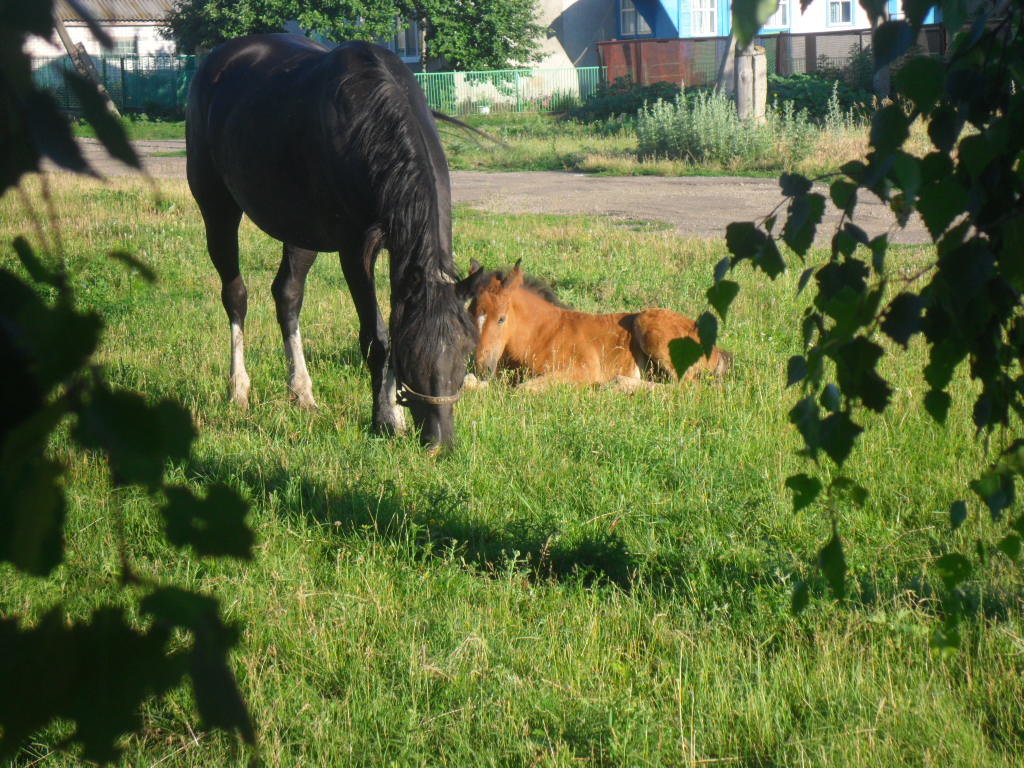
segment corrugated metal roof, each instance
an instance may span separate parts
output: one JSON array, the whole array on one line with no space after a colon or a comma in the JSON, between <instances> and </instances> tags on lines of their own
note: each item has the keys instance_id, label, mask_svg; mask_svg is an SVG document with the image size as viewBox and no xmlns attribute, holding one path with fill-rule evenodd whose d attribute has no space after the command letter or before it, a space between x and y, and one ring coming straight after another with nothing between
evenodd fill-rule
<instances>
[{"instance_id":1,"label":"corrugated metal roof","mask_svg":"<svg viewBox=\"0 0 1024 768\"><path fill-rule=\"evenodd\" d=\"M92 12L97 22L155 21L164 19L174 4L174 0L80 0L80 4ZM56 5L61 19L65 21L82 21L81 15L63 0L57 0Z\"/></svg>"}]
</instances>

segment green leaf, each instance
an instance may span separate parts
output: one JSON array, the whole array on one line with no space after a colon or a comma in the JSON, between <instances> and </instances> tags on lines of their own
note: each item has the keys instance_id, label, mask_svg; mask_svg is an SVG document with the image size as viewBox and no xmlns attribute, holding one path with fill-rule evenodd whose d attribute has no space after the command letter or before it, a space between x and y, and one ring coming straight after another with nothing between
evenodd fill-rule
<instances>
[{"instance_id":1,"label":"green leaf","mask_svg":"<svg viewBox=\"0 0 1024 768\"><path fill-rule=\"evenodd\" d=\"M960 142L957 149L958 160L960 166L966 168L971 179L976 181L982 174L988 166L997 156L984 134L974 134L963 138Z\"/></svg>"},{"instance_id":2,"label":"green leaf","mask_svg":"<svg viewBox=\"0 0 1024 768\"><path fill-rule=\"evenodd\" d=\"M874 370L884 351L879 345L863 337L858 337L841 345L832 355L836 362L839 385L847 398L859 398L866 407L880 413L887 407L891 394L891 389L886 381Z\"/></svg>"},{"instance_id":3,"label":"green leaf","mask_svg":"<svg viewBox=\"0 0 1024 768\"><path fill-rule=\"evenodd\" d=\"M923 309L923 303L920 296L910 293L901 293L890 302L881 325L881 330L898 344L907 349L910 337L921 331L921 316Z\"/></svg>"},{"instance_id":4,"label":"green leaf","mask_svg":"<svg viewBox=\"0 0 1024 768\"><path fill-rule=\"evenodd\" d=\"M1015 534L1008 534L997 543L997 548L1007 556L1011 560L1015 562L1018 560L1021 550L1021 538Z\"/></svg>"},{"instance_id":5,"label":"green leaf","mask_svg":"<svg viewBox=\"0 0 1024 768\"><path fill-rule=\"evenodd\" d=\"M793 492L793 511L797 512L811 504L821 491L822 485L819 479L808 475L804 473L800 473L787 478L784 485Z\"/></svg>"},{"instance_id":6,"label":"green leaf","mask_svg":"<svg viewBox=\"0 0 1024 768\"><path fill-rule=\"evenodd\" d=\"M753 222L734 222L727 225L726 234L726 240L729 251L736 257L736 261L747 259L753 260L768 239L768 235L758 229Z\"/></svg>"},{"instance_id":7,"label":"green leaf","mask_svg":"<svg viewBox=\"0 0 1024 768\"><path fill-rule=\"evenodd\" d=\"M872 267L877 275L883 275L885 267L885 258L887 253L888 243L888 237L886 233L872 238L868 245L872 253Z\"/></svg>"},{"instance_id":8,"label":"green leaf","mask_svg":"<svg viewBox=\"0 0 1024 768\"><path fill-rule=\"evenodd\" d=\"M718 330L717 318L711 312L703 312L697 320L697 328L701 346L705 357L710 358L717 338Z\"/></svg>"},{"instance_id":9,"label":"green leaf","mask_svg":"<svg viewBox=\"0 0 1024 768\"><path fill-rule=\"evenodd\" d=\"M783 195L789 197L804 195L811 191L812 187L811 181L801 174L797 174L783 173L780 177L779 181L781 189Z\"/></svg>"},{"instance_id":10,"label":"green leaf","mask_svg":"<svg viewBox=\"0 0 1024 768\"><path fill-rule=\"evenodd\" d=\"M797 428L804 440L808 454L814 457L821 446L821 425L818 406L813 397L809 395L798 402L789 413L789 420Z\"/></svg>"},{"instance_id":11,"label":"green leaf","mask_svg":"<svg viewBox=\"0 0 1024 768\"><path fill-rule=\"evenodd\" d=\"M75 436L83 447L102 450L107 456L115 483L137 483L153 488L160 486L166 461L182 460L188 455L195 433L188 411L176 401L165 399L152 406L138 393L98 388L81 410Z\"/></svg>"},{"instance_id":12,"label":"green leaf","mask_svg":"<svg viewBox=\"0 0 1024 768\"><path fill-rule=\"evenodd\" d=\"M32 139L32 147L41 155L49 158L62 167L72 172L92 175L96 175L84 158L78 145L72 137L70 127L66 119L61 113L51 95L34 89L25 100L24 113ZM30 169L35 169L37 162L35 157Z\"/></svg>"},{"instance_id":13,"label":"green leaf","mask_svg":"<svg viewBox=\"0 0 1024 768\"><path fill-rule=\"evenodd\" d=\"M824 409L830 413L836 413L840 411L842 403L841 392L838 386L833 383L829 383L822 389L819 401Z\"/></svg>"},{"instance_id":14,"label":"green leaf","mask_svg":"<svg viewBox=\"0 0 1024 768\"><path fill-rule=\"evenodd\" d=\"M847 568L841 540L837 531L833 530L832 537L818 553L818 565L829 584L834 598L841 601L845 596L845 577Z\"/></svg>"},{"instance_id":15,"label":"green leaf","mask_svg":"<svg viewBox=\"0 0 1024 768\"><path fill-rule=\"evenodd\" d=\"M821 194L813 193L794 197L788 208L788 214L783 231L783 239L786 244L802 257L813 243L817 228L823 217L825 209L825 198Z\"/></svg>"},{"instance_id":16,"label":"green leaf","mask_svg":"<svg viewBox=\"0 0 1024 768\"><path fill-rule=\"evenodd\" d=\"M846 477L841 476L833 479L829 487L829 495L834 498L841 497L846 497L858 507L863 507L869 494L865 488Z\"/></svg>"},{"instance_id":17,"label":"green leaf","mask_svg":"<svg viewBox=\"0 0 1024 768\"><path fill-rule=\"evenodd\" d=\"M918 202L918 210L934 240L938 240L955 218L964 212L967 206L968 198L967 192L964 187L952 179L948 178L922 187Z\"/></svg>"},{"instance_id":18,"label":"green leaf","mask_svg":"<svg viewBox=\"0 0 1024 768\"><path fill-rule=\"evenodd\" d=\"M719 280L706 292L706 296L709 303L723 320L725 320L728 309L735 298L739 294L740 287L738 283L730 280Z\"/></svg>"},{"instance_id":19,"label":"green leaf","mask_svg":"<svg viewBox=\"0 0 1024 768\"><path fill-rule=\"evenodd\" d=\"M166 489L168 504L161 510L168 539L176 547L192 546L199 555L214 556L228 556L250 560L254 536L244 521L249 507L233 490L222 484L215 484L208 487L206 500L197 499L188 488L172 487Z\"/></svg>"},{"instance_id":20,"label":"green leaf","mask_svg":"<svg viewBox=\"0 0 1024 768\"><path fill-rule=\"evenodd\" d=\"M789 358L787 365L787 381L786 386L787 388L801 381L806 377L808 369L806 360L803 356L795 355Z\"/></svg>"},{"instance_id":21,"label":"green leaf","mask_svg":"<svg viewBox=\"0 0 1024 768\"><path fill-rule=\"evenodd\" d=\"M830 187L830 196L833 203L839 211L845 211L848 215L852 213L856 203L858 186L853 183L840 179L833 182Z\"/></svg>"},{"instance_id":22,"label":"green leaf","mask_svg":"<svg viewBox=\"0 0 1024 768\"><path fill-rule=\"evenodd\" d=\"M959 528L966 520L968 516L967 504L963 500L959 500L952 503L949 512L951 527L955 530Z\"/></svg>"},{"instance_id":23,"label":"green leaf","mask_svg":"<svg viewBox=\"0 0 1024 768\"><path fill-rule=\"evenodd\" d=\"M842 465L851 452L856 438L864 429L853 422L849 415L844 412L830 414L820 422L821 447L836 464Z\"/></svg>"},{"instance_id":24,"label":"green leaf","mask_svg":"<svg viewBox=\"0 0 1024 768\"><path fill-rule=\"evenodd\" d=\"M945 75L945 65L935 56L919 56L910 59L899 68L894 79L899 92L911 101L918 110L923 113L929 112L942 95Z\"/></svg>"},{"instance_id":25,"label":"green leaf","mask_svg":"<svg viewBox=\"0 0 1024 768\"><path fill-rule=\"evenodd\" d=\"M895 104L890 104L875 112L870 132L870 145L881 153L889 153L893 152L901 147L909 135L909 127L907 118L900 106Z\"/></svg>"},{"instance_id":26,"label":"green leaf","mask_svg":"<svg viewBox=\"0 0 1024 768\"><path fill-rule=\"evenodd\" d=\"M779 0L733 0L732 6L733 24L733 33L737 41L737 49L742 50L751 42L759 30L777 9Z\"/></svg>"},{"instance_id":27,"label":"green leaf","mask_svg":"<svg viewBox=\"0 0 1024 768\"><path fill-rule=\"evenodd\" d=\"M874 70L878 71L906 53L914 43L915 37L914 30L905 20L883 22L874 32L872 43L874 52Z\"/></svg>"},{"instance_id":28,"label":"green leaf","mask_svg":"<svg viewBox=\"0 0 1024 768\"><path fill-rule=\"evenodd\" d=\"M964 555L957 553L950 553L940 557L935 561L935 565L943 582L948 589L953 589L972 575L973 568L969 560Z\"/></svg>"},{"instance_id":29,"label":"green leaf","mask_svg":"<svg viewBox=\"0 0 1024 768\"><path fill-rule=\"evenodd\" d=\"M816 270L816 268L812 267L806 269L802 272L798 281L797 290L797 295L799 295L804 289Z\"/></svg>"},{"instance_id":30,"label":"green leaf","mask_svg":"<svg viewBox=\"0 0 1024 768\"><path fill-rule=\"evenodd\" d=\"M732 262L729 257L725 257L716 264L714 271L714 282L717 283L723 281L730 270L732 266Z\"/></svg>"},{"instance_id":31,"label":"green leaf","mask_svg":"<svg viewBox=\"0 0 1024 768\"><path fill-rule=\"evenodd\" d=\"M670 340L668 346L672 363L678 376L682 379L687 371L700 359L703 354L701 346L698 342L689 337Z\"/></svg>"},{"instance_id":32,"label":"green leaf","mask_svg":"<svg viewBox=\"0 0 1024 768\"><path fill-rule=\"evenodd\" d=\"M970 482L970 487L985 503L989 509L991 516L995 519L999 519L1003 511L1013 505L1014 495L1014 482L1012 474L1005 472L990 472L975 480Z\"/></svg>"},{"instance_id":33,"label":"green leaf","mask_svg":"<svg viewBox=\"0 0 1024 768\"><path fill-rule=\"evenodd\" d=\"M24 267L34 281L55 287L61 285L63 281L60 275L49 270L36 255L34 250L26 239L21 236L16 236L12 243L18 257Z\"/></svg>"},{"instance_id":34,"label":"green leaf","mask_svg":"<svg viewBox=\"0 0 1024 768\"><path fill-rule=\"evenodd\" d=\"M962 120L953 108L944 106L936 109L931 113L928 129L928 133L935 147L942 153L948 154L953 148L962 129L963 124Z\"/></svg>"},{"instance_id":35,"label":"green leaf","mask_svg":"<svg viewBox=\"0 0 1024 768\"><path fill-rule=\"evenodd\" d=\"M951 402L951 398L949 394L944 391L934 389L925 394L924 405L926 410L939 425L945 424L946 419Z\"/></svg>"},{"instance_id":36,"label":"green leaf","mask_svg":"<svg viewBox=\"0 0 1024 768\"><path fill-rule=\"evenodd\" d=\"M802 580L797 582L794 586L791 598L791 613L794 615L801 613L807 606L809 602L809 588L807 582Z\"/></svg>"}]
</instances>

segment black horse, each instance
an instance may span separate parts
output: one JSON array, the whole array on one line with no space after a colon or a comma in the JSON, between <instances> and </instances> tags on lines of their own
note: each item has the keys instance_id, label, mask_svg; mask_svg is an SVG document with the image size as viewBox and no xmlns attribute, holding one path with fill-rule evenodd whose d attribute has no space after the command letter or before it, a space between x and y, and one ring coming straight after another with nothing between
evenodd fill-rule
<instances>
[{"instance_id":1,"label":"black horse","mask_svg":"<svg viewBox=\"0 0 1024 768\"><path fill-rule=\"evenodd\" d=\"M431 111L414 77L398 57L382 47L362 42L347 43L333 49L295 35L271 34L236 39L219 46L203 62L192 83L187 110L187 177L205 222L208 250L222 281L222 300L231 326L231 400L246 408L251 384L244 365L243 334L248 294L239 269L237 231L243 211L261 229L284 243L282 261L272 287L289 367L289 389L299 406L315 406L298 326L307 274L319 251L337 251L360 321L360 347L372 375L374 429L388 434L405 429L404 415L397 402L410 407L423 444L449 445L453 432L453 406L461 391L466 361L477 334L457 294L452 253L450 182L446 161ZM390 338L375 297L374 264L382 246L389 251L391 292Z\"/></svg>"}]
</instances>

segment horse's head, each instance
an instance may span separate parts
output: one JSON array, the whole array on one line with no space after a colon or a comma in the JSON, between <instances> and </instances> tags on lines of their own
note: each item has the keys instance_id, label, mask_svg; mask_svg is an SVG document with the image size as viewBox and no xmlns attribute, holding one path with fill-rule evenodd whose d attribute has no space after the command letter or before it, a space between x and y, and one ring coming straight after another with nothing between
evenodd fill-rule
<instances>
[{"instance_id":1,"label":"horse's head","mask_svg":"<svg viewBox=\"0 0 1024 768\"><path fill-rule=\"evenodd\" d=\"M473 349L477 334L466 313L454 282L446 280L420 280L410 298L393 308L392 318L393 364L398 386L398 402L410 410L422 444L426 446L447 447L452 444L454 433L454 405L461 395L466 371L466 361Z\"/></svg>"},{"instance_id":2,"label":"horse's head","mask_svg":"<svg viewBox=\"0 0 1024 768\"><path fill-rule=\"evenodd\" d=\"M476 325L479 333L475 356L477 374L483 378L493 375L508 343L511 329L515 327L515 312L512 301L513 294L523 286L524 277L520 260L504 278L493 272L487 274L475 261L469 276L460 285L467 284L474 290L465 292L470 298L469 313Z\"/></svg>"}]
</instances>

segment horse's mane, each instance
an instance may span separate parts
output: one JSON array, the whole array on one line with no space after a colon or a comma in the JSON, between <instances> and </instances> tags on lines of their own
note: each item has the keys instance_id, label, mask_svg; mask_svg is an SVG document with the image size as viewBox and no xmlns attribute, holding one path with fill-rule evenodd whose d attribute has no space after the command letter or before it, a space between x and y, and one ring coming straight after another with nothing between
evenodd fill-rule
<instances>
[{"instance_id":1,"label":"horse's mane","mask_svg":"<svg viewBox=\"0 0 1024 768\"><path fill-rule=\"evenodd\" d=\"M358 57L363 66L356 67L340 81L338 100L344 115L345 142L356 161L364 164L375 199L366 201L374 207L379 229L370 234L368 247L387 246L390 258L393 311L391 319L393 348L402 368L409 370L439 356L445 345L455 345L476 331L455 297L452 285L458 277L451 253L450 204L447 175L447 166L429 107L416 84L402 81L407 70L394 71L389 60L370 45ZM347 109L345 90L358 95L358 108Z\"/></svg>"},{"instance_id":2,"label":"horse's mane","mask_svg":"<svg viewBox=\"0 0 1024 768\"><path fill-rule=\"evenodd\" d=\"M573 307L563 302L555 293L552 287L546 282L538 278L528 274L524 274L524 278L523 287L548 302L562 309L573 309ZM489 284L491 276L502 282L508 275L508 270L493 270L488 275L486 280L482 281L483 285Z\"/></svg>"}]
</instances>

